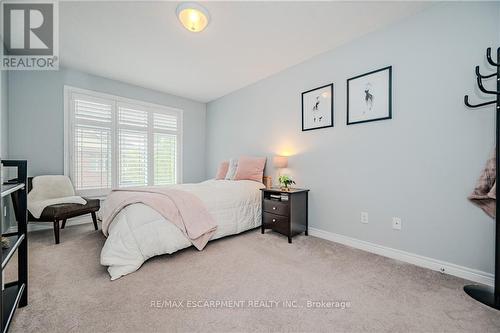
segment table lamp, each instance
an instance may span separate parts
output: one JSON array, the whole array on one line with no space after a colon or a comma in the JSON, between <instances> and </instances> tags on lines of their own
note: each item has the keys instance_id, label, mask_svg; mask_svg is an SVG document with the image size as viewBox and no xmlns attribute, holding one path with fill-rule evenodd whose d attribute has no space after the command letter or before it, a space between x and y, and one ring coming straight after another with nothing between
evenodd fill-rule
<instances>
[{"instance_id":1,"label":"table lamp","mask_svg":"<svg viewBox=\"0 0 500 333\"><path fill-rule=\"evenodd\" d=\"M280 169L287 168L288 166L288 158L289 157L276 155L276 156L273 157L273 166L278 169L278 174L277 181L281 175Z\"/></svg>"}]
</instances>

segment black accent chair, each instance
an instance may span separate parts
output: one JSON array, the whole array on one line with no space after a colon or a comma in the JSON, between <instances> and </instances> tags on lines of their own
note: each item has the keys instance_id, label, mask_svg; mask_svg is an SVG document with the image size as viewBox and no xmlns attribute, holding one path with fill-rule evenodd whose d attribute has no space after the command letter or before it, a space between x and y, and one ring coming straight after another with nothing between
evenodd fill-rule
<instances>
[{"instance_id":1,"label":"black accent chair","mask_svg":"<svg viewBox=\"0 0 500 333\"><path fill-rule=\"evenodd\" d=\"M60 229L64 229L66 224L67 219L81 216L87 214L91 214L95 230L98 230L96 213L100 208L100 199L95 199L83 198L88 202L84 205L71 203L65 204L57 204L48 206L43 210L41 215L38 219L28 212L28 222L52 222L54 227L55 244L60 244ZM32 181L33 177L28 177L28 194L32 188ZM17 214L17 198L13 197L15 213ZM60 227L60 221L62 221L62 225Z\"/></svg>"}]
</instances>

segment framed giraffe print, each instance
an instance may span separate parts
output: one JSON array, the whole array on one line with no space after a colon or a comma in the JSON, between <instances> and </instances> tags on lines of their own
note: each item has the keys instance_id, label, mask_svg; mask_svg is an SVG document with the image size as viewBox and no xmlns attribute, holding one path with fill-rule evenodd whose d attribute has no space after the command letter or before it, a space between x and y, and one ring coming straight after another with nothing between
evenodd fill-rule
<instances>
[{"instance_id":1,"label":"framed giraffe print","mask_svg":"<svg viewBox=\"0 0 500 333\"><path fill-rule=\"evenodd\" d=\"M388 119L392 119L392 66L387 67L354 77L347 80L347 125L369 122Z\"/></svg>"},{"instance_id":2,"label":"framed giraffe print","mask_svg":"<svg viewBox=\"0 0 500 333\"><path fill-rule=\"evenodd\" d=\"M333 114L334 105L333 100L333 83L327 85L312 89L302 93L302 131L306 131L329 127L333 127L334 123Z\"/></svg>"}]
</instances>

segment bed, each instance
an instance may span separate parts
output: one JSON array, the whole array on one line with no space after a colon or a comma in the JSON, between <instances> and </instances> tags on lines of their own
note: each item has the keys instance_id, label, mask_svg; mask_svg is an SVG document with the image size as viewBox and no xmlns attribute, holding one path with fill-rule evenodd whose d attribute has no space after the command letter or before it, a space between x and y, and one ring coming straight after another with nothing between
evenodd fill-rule
<instances>
[{"instance_id":1,"label":"bed","mask_svg":"<svg viewBox=\"0 0 500 333\"><path fill-rule=\"evenodd\" d=\"M124 208L114 217L107 230L108 236L101 252L101 264L107 266L112 281L138 270L146 260L154 256L173 253L184 248L190 247L192 243L175 224L169 222L155 210L143 203L135 203ZM169 188L188 192L199 198L215 221L217 228L211 240L243 232L261 225L261 189L265 186L257 181L243 180L238 181L230 180L209 180L195 184L170 185Z\"/></svg>"}]
</instances>

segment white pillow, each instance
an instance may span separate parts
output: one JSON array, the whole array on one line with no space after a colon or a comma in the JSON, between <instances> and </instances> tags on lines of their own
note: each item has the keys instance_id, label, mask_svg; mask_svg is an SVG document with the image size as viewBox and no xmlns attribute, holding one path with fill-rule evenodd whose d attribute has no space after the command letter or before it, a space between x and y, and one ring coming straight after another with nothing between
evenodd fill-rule
<instances>
[{"instance_id":1,"label":"white pillow","mask_svg":"<svg viewBox=\"0 0 500 333\"><path fill-rule=\"evenodd\" d=\"M227 173L225 177L225 180L234 180L238 164L238 159L233 159L233 158L229 160L229 165Z\"/></svg>"}]
</instances>

